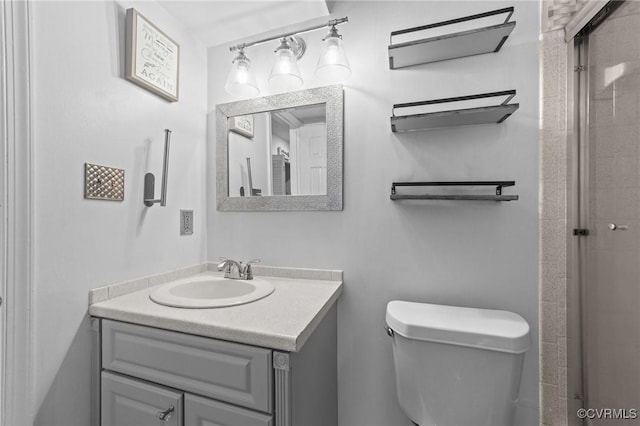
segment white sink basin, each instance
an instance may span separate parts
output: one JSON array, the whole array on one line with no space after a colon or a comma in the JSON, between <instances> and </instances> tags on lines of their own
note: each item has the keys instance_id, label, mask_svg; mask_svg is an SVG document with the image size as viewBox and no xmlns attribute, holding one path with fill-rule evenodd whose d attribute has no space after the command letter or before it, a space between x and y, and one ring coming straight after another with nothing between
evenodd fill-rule
<instances>
[{"instance_id":1,"label":"white sink basin","mask_svg":"<svg viewBox=\"0 0 640 426\"><path fill-rule=\"evenodd\" d=\"M213 308L231 306L252 302L267 296L274 291L273 285L267 281L259 278L255 278L251 280L234 280L212 275L199 275L175 281L159 286L152 291L149 296L153 302L167 306L183 308Z\"/></svg>"}]
</instances>

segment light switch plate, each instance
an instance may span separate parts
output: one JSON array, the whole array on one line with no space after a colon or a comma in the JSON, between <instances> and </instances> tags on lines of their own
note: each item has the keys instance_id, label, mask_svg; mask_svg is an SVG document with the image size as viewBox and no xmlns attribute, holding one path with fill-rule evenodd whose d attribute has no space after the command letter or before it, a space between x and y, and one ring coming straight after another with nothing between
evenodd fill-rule
<instances>
[{"instance_id":1,"label":"light switch plate","mask_svg":"<svg viewBox=\"0 0 640 426\"><path fill-rule=\"evenodd\" d=\"M193 235L193 210L188 210L180 209L180 235Z\"/></svg>"},{"instance_id":2,"label":"light switch plate","mask_svg":"<svg viewBox=\"0 0 640 426\"><path fill-rule=\"evenodd\" d=\"M84 198L91 199L117 201L123 201L124 197L124 170L95 164L85 163L85 191Z\"/></svg>"}]
</instances>

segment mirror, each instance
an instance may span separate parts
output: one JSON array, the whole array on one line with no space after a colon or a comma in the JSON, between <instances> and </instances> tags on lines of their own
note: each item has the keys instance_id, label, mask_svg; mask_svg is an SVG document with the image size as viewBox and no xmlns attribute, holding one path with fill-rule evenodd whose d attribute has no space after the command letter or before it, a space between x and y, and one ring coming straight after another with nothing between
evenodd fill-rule
<instances>
[{"instance_id":1,"label":"mirror","mask_svg":"<svg viewBox=\"0 0 640 426\"><path fill-rule=\"evenodd\" d=\"M337 85L217 105L216 112L217 163L217 209L223 211L332 210L342 210L342 165L343 93L342 86Z\"/></svg>"},{"instance_id":2,"label":"mirror","mask_svg":"<svg viewBox=\"0 0 640 426\"><path fill-rule=\"evenodd\" d=\"M325 103L264 112L247 115L229 117L227 138L228 150L228 197L288 195L327 195L326 108Z\"/></svg>"}]
</instances>

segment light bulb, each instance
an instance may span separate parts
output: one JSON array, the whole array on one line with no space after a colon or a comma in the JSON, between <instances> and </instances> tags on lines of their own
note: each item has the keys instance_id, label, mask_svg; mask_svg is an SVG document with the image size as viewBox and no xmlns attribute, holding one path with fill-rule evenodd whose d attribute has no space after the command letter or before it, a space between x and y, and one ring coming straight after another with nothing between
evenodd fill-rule
<instances>
[{"instance_id":1,"label":"light bulb","mask_svg":"<svg viewBox=\"0 0 640 426\"><path fill-rule=\"evenodd\" d=\"M325 60L327 64L335 65L339 60L340 55L339 50L339 44L335 41L340 39L331 39L326 41L326 45Z\"/></svg>"},{"instance_id":2,"label":"light bulb","mask_svg":"<svg viewBox=\"0 0 640 426\"><path fill-rule=\"evenodd\" d=\"M238 83L242 84L246 84L248 82L249 78L249 71L248 67L244 64L239 64L237 71L236 78Z\"/></svg>"}]
</instances>

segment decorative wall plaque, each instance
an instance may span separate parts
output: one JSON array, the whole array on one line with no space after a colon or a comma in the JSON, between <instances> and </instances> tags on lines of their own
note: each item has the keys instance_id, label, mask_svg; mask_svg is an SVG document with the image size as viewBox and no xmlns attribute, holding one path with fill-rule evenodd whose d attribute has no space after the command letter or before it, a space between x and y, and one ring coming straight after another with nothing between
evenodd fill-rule
<instances>
[{"instance_id":1,"label":"decorative wall plaque","mask_svg":"<svg viewBox=\"0 0 640 426\"><path fill-rule=\"evenodd\" d=\"M179 45L134 9L130 7L126 14L126 39L125 78L154 93L172 102L178 101L179 51Z\"/></svg>"}]
</instances>

